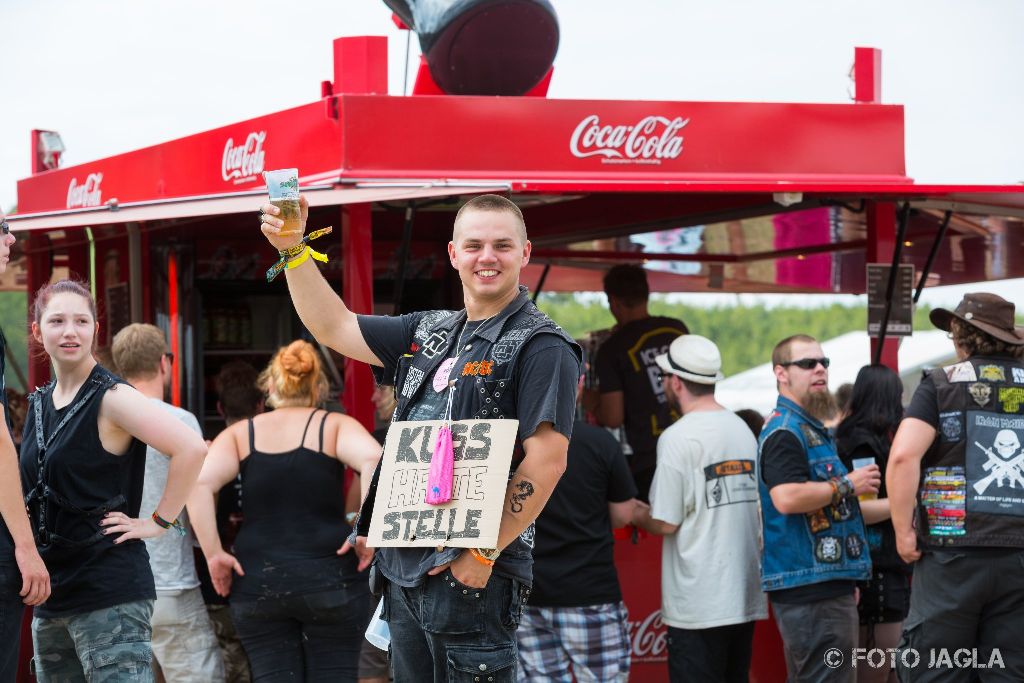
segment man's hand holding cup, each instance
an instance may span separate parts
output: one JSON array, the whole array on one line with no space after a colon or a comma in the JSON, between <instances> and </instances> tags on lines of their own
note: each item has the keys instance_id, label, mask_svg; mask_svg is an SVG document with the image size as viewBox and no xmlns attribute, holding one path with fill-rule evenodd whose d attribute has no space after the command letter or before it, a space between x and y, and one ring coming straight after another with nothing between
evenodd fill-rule
<instances>
[{"instance_id":1,"label":"man's hand holding cup","mask_svg":"<svg viewBox=\"0 0 1024 683\"><path fill-rule=\"evenodd\" d=\"M298 200L300 216L297 225L291 222L286 226L286 222L281 216L281 209L268 202L260 207L261 213L261 230L273 247L280 251L294 246L300 243L304 234L308 217L308 203L304 196L300 195Z\"/></svg>"}]
</instances>

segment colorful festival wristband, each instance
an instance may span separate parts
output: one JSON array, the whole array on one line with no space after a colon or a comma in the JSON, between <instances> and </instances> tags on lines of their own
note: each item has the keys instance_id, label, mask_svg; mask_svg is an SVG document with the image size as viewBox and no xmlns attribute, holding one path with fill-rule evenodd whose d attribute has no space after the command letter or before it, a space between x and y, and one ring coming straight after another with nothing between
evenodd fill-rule
<instances>
[{"instance_id":1,"label":"colorful festival wristband","mask_svg":"<svg viewBox=\"0 0 1024 683\"><path fill-rule=\"evenodd\" d=\"M267 283L271 282L286 268L291 269L299 266L311 257L318 261L326 263L328 259L326 255L316 251L307 245L309 241L331 233L333 229L332 225L328 227L314 231L305 236L299 243L284 250L279 250L279 260L266 271Z\"/></svg>"},{"instance_id":2,"label":"colorful festival wristband","mask_svg":"<svg viewBox=\"0 0 1024 683\"><path fill-rule=\"evenodd\" d=\"M490 560L486 558L475 548L470 548L469 551L472 557L477 561L482 564L486 566L491 567L495 564L494 560Z\"/></svg>"},{"instance_id":3,"label":"colorful festival wristband","mask_svg":"<svg viewBox=\"0 0 1024 683\"><path fill-rule=\"evenodd\" d=\"M180 536L185 536L186 533L184 528L177 518L173 522L169 522L158 515L158 511L154 511L151 516L154 522L163 529L167 529L174 528Z\"/></svg>"}]
</instances>

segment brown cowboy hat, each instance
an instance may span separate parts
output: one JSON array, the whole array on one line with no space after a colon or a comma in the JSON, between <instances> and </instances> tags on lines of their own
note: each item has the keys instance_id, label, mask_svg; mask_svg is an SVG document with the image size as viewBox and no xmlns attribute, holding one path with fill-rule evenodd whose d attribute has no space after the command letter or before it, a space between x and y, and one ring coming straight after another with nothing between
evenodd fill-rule
<instances>
[{"instance_id":1,"label":"brown cowboy hat","mask_svg":"<svg viewBox=\"0 0 1024 683\"><path fill-rule=\"evenodd\" d=\"M952 318L956 318L982 331L999 340L1012 345L1024 345L1024 328L1015 326L1015 305L999 296L991 293L966 293L954 311L940 308L932 310L929 315L931 322L941 330L949 331Z\"/></svg>"}]
</instances>

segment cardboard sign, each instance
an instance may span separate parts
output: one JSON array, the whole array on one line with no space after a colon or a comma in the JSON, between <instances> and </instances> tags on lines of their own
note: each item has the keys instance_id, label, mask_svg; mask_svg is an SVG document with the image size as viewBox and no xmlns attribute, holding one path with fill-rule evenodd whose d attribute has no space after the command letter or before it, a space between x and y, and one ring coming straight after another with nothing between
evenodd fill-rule
<instances>
[{"instance_id":1,"label":"cardboard sign","mask_svg":"<svg viewBox=\"0 0 1024 683\"><path fill-rule=\"evenodd\" d=\"M442 505L431 505L425 502L427 478L438 430L445 423L441 421L409 421L391 423L387 434L368 540L369 547L475 547L490 548L496 546L513 450L518 428L518 420L456 420L452 425L454 452L454 476L451 501Z\"/></svg>"}]
</instances>

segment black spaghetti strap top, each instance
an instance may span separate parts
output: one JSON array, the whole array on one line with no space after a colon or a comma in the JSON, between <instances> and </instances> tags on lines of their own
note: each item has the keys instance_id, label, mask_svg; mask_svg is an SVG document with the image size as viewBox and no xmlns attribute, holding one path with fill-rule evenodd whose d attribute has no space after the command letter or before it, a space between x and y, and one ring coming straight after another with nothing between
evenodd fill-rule
<instances>
[{"instance_id":1,"label":"black spaghetti strap top","mask_svg":"<svg viewBox=\"0 0 1024 683\"><path fill-rule=\"evenodd\" d=\"M310 414L298 448L282 453L266 453L254 449L254 420L248 420L250 454L241 464L241 497L244 520L234 544L235 554L246 574L234 578L230 599L243 601L289 594L293 595L331 590L357 577L357 560L353 551L339 557L336 553L352 529L345 521L344 466L340 461L323 453L323 435L327 412L323 412L320 420L318 450L304 447L307 432L318 409Z\"/></svg>"}]
</instances>

